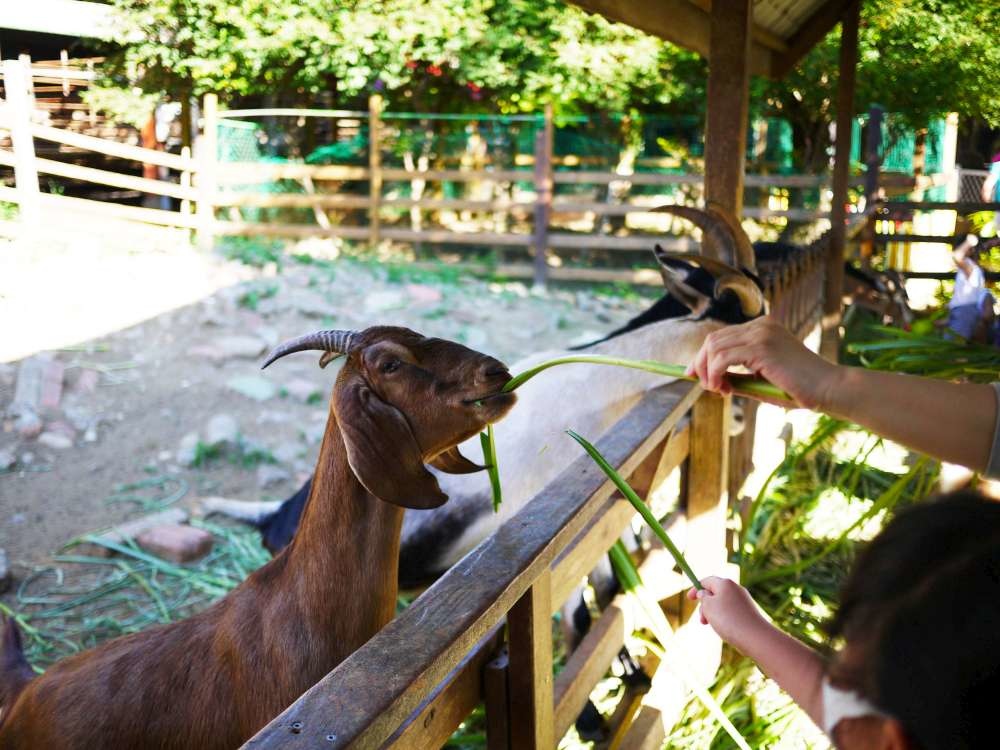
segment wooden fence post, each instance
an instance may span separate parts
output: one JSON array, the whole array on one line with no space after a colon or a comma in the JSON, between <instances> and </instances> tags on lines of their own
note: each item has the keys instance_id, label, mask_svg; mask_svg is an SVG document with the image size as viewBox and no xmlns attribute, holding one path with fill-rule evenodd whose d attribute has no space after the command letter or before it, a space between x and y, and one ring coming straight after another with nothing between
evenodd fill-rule
<instances>
[{"instance_id":1,"label":"wooden fence post","mask_svg":"<svg viewBox=\"0 0 1000 750\"><path fill-rule=\"evenodd\" d=\"M4 81L14 157L15 185L19 207L19 218L22 223L29 226L39 224L41 216L39 183L31 125L32 102L29 93L29 85L31 78L30 58L22 56L17 60L4 60L3 65Z\"/></svg>"},{"instance_id":2,"label":"wooden fence post","mask_svg":"<svg viewBox=\"0 0 1000 750\"><path fill-rule=\"evenodd\" d=\"M534 166L534 182L536 197L534 216L533 246L535 255L534 260L534 287L544 289L548 276L548 269L546 255L548 244L548 232L551 213L553 185L552 170L554 132L552 105L545 106L543 127L535 133Z\"/></svg>"},{"instance_id":3,"label":"wooden fence post","mask_svg":"<svg viewBox=\"0 0 1000 750\"><path fill-rule=\"evenodd\" d=\"M865 180L866 210L870 210L879 197L879 181L882 158L879 153L882 146L882 139L881 128L883 117L883 110L878 105L872 105L869 110L868 130L866 139L865 158L866 167ZM861 259L863 268L869 267L874 249L876 215L871 213L861 232Z\"/></svg>"},{"instance_id":4,"label":"wooden fence post","mask_svg":"<svg viewBox=\"0 0 1000 750\"><path fill-rule=\"evenodd\" d=\"M685 553L693 569L700 576L719 575L726 561L726 530L728 469L730 441L729 437L731 398L705 393L696 402L692 410L692 421L687 479L687 537ZM697 607L684 597L681 611L686 617Z\"/></svg>"},{"instance_id":5,"label":"wooden fence post","mask_svg":"<svg viewBox=\"0 0 1000 750\"><path fill-rule=\"evenodd\" d=\"M509 641L509 660L508 679L510 722L510 748L518 750L551 750L556 744L554 733L554 688L552 671L551 570L546 569L511 609L508 615Z\"/></svg>"},{"instance_id":6,"label":"wooden fence post","mask_svg":"<svg viewBox=\"0 0 1000 750\"><path fill-rule=\"evenodd\" d=\"M847 201L858 48L859 2L852 2L845 12L841 28L834 170L833 169L830 242L827 252L820 352L827 359L836 362L839 356L846 232L846 205Z\"/></svg>"},{"instance_id":7,"label":"wooden fence post","mask_svg":"<svg viewBox=\"0 0 1000 750\"><path fill-rule=\"evenodd\" d=\"M380 241L380 208L382 193L381 149L381 115L383 107L383 101L380 95L372 95L369 100L369 162L370 176L369 241L373 249Z\"/></svg>"},{"instance_id":8,"label":"wooden fence post","mask_svg":"<svg viewBox=\"0 0 1000 750\"><path fill-rule=\"evenodd\" d=\"M180 172L179 179L181 187L190 188L192 185L192 171L185 170ZM191 201L187 199L182 199L180 203L180 213L188 217L192 213ZM191 157L191 148L185 145L181 150L181 157L189 161Z\"/></svg>"},{"instance_id":9,"label":"wooden fence post","mask_svg":"<svg viewBox=\"0 0 1000 750\"><path fill-rule=\"evenodd\" d=\"M218 99L214 93L205 94L202 112L203 128L197 143L197 152L198 170L197 174L198 200L197 206L198 224L198 248L209 252L214 246L215 220L214 212L217 188L218 110Z\"/></svg>"}]
</instances>

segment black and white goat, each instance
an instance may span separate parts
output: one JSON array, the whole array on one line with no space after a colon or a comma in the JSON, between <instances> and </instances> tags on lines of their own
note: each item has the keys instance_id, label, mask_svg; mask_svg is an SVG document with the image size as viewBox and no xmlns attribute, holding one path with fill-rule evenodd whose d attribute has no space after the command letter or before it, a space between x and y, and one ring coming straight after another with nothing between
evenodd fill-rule
<instances>
[{"instance_id":1,"label":"black and white goat","mask_svg":"<svg viewBox=\"0 0 1000 750\"><path fill-rule=\"evenodd\" d=\"M442 489L452 498L448 505L431 511L407 512L404 519L400 563L400 585L405 588L418 587L435 579L514 514L555 477L571 459L572 446L563 433L569 427L585 435L601 436L650 388L664 382L663 376L618 368L579 365L561 368L556 375L537 377L518 389L519 405L496 433L497 458L502 474L504 500L498 513L492 512L488 485L481 476L440 474ZM694 222L720 250L725 262L694 255L669 254L657 246L655 253L667 293L651 308L605 338L581 348L589 353L683 364L691 362L708 333L725 326L744 322L764 314L764 300L759 282L746 265L753 262L753 249L739 225L711 206L708 210L669 205L660 209ZM266 546L274 553L290 541L309 490L309 482L276 510L263 504L228 502L211 504L206 508L241 517L260 527ZM511 367L517 373L539 362L566 354L564 350L550 350L526 357ZM467 455L478 455L478 437L460 448Z\"/></svg>"}]
</instances>

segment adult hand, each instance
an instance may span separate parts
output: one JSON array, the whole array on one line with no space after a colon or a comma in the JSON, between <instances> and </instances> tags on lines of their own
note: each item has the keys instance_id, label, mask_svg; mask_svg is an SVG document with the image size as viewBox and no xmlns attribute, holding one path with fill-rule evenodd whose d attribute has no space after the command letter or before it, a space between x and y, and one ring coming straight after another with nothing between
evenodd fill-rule
<instances>
[{"instance_id":1,"label":"adult hand","mask_svg":"<svg viewBox=\"0 0 1000 750\"><path fill-rule=\"evenodd\" d=\"M759 626L771 627L746 589L732 580L719 577L707 577L701 581L703 590L690 589L687 594L688 599L700 601L699 615L702 623L710 625L721 638L746 654L750 644L760 631Z\"/></svg>"},{"instance_id":2,"label":"adult hand","mask_svg":"<svg viewBox=\"0 0 1000 750\"><path fill-rule=\"evenodd\" d=\"M799 405L810 409L827 408L840 376L840 369L809 350L780 324L766 316L741 325L726 327L712 333L707 337L694 361L688 370L688 374L697 376L706 390L722 393L732 393L732 386L725 377L729 367L741 365L787 392Z\"/></svg>"}]
</instances>

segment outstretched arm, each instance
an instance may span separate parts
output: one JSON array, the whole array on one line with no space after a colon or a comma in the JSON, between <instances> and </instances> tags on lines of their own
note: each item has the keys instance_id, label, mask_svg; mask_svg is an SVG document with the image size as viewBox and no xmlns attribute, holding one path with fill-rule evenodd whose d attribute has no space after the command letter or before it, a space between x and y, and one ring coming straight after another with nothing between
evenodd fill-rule
<instances>
[{"instance_id":1,"label":"outstretched arm","mask_svg":"<svg viewBox=\"0 0 1000 750\"><path fill-rule=\"evenodd\" d=\"M986 470L992 448L997 417L997 398L992 386L954 383L942 380L835 365L811 352L782 326L769 318L760 318L745 324L725 328L709 335L690 369L705 389L725 393L731 390L724 377L729 367L741 365L762 376L787 392L803 407L819 410L854 422L874 432L919 452L980 471Z\"/></svg>"},{"instance_id":2,"label":"outstretched arm","mask_svg":"<svg viewBox=\"0 0 1000 750\"><path fill-rule=\"evenodd\" d=\"M763 673L775 681L810 717L818 726L823 727L821 684L824 672L823 660L816 652L768 622L745 588L730 580L716 577L710 577L701 581L704 590L690 589L687 597L700 601L700 616L703 623L711 625L718 635L756 663Z\"/></svg>"}]
</instances>

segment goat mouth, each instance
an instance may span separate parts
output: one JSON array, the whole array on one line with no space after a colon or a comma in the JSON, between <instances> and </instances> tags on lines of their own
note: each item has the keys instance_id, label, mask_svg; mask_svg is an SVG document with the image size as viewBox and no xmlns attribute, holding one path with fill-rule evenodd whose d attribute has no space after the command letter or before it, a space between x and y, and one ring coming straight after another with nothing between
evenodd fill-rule
<instances>
[{"instance_id":1,"label":"goat mouth","mask_svg":"<svg viewBox=\"0 0 1000 750\"><path fill-rule=\"evenodd\" d=\"M471 405L479 407L491 402L508 397L514 397L513 393L499 391L489 394L467 399L463 399L462 403L466 405Z\"/></svg>"}]
</instances>

